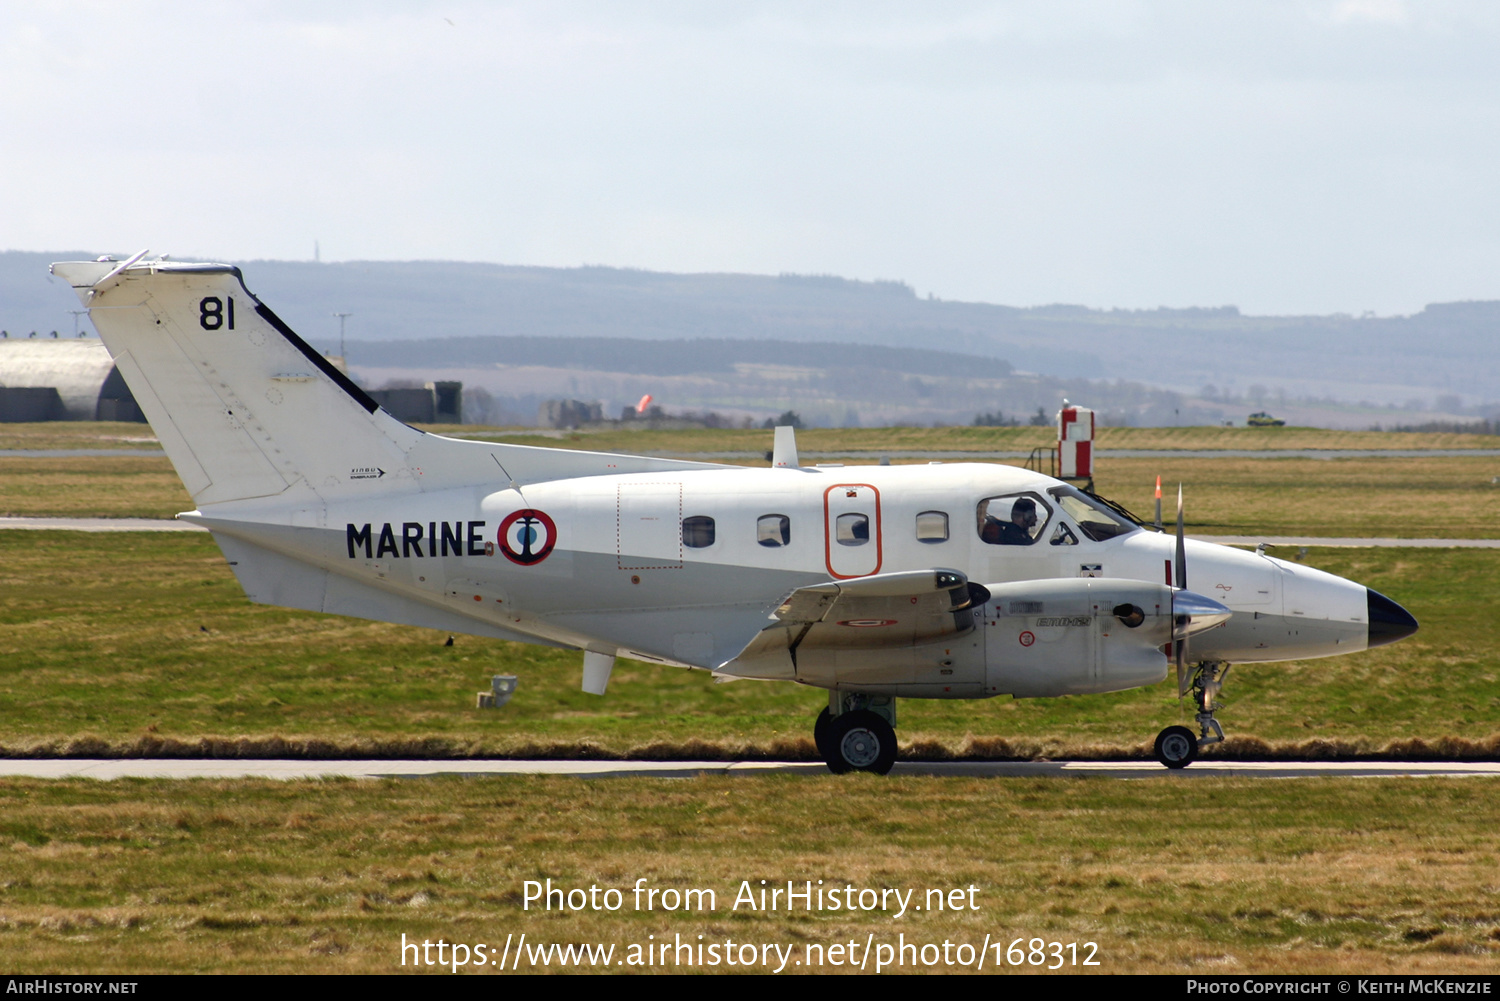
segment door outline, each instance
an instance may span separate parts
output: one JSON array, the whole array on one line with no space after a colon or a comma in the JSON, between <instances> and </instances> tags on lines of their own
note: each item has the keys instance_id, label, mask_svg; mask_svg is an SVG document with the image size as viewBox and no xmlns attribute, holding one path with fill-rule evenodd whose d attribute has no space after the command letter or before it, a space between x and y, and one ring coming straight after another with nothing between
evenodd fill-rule
<instances>
[{"instance_id":1,"label":"door outline","mask_svg":"<svg viewBox=\"0 0 1500 1001\"><path fill-rule=\"evenodd\" d=\"M879 490L869 483L839 483L831 486L825 490L823 500L825 520L825 565L829 574L836 579L851 579L879 573L883 562L883 547L881 506ZM876 559L874 568L866 573L846 574L835 571L832 558L834 541L834 518L830 511L830 496L836 490L850 490L870 490L874 496L875 504L873 532Z\"/></svg>"}]
</instances>

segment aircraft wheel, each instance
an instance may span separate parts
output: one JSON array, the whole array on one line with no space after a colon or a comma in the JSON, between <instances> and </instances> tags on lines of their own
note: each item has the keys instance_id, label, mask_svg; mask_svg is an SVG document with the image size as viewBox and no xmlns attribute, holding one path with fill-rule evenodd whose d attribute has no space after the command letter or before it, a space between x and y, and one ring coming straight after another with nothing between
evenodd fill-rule
<instances>
[{"instance_id":1,"label":"aircraft wheel","mask_svg":"<svg viewBox=\"0 0 1500 1001\"><path fill-rule=\"evenodd\" d=\"M816 719L813 732L813 738L819 755L826 761L831 759L832 752L828 737L833 718L827 707L823 707Z\"/></svg>"},{"instance_id":2,"label":"aircraft wheel","mask_svg":"<svg viewBox=\"0 0 1500 1001\"><path fill-rule=\"evenodd\" d=\"M1198 740L1190 729L1181 725L1168 727L1162 730L1156 739L1154 749L1157 760L1169 769L1180 769L1185 767L1195 759L1198 749Z\"/></svg>"},{"instance_id":3,"label":"aircraft wheel","mask_svg":"<svg viewBox=\"0 0 1500 1001\"><path fill-rule=\"evenodd\" d=\"M831 771L837 774L853 771L866 771L884 775L892 769L897 753L897 742L893 728L877 713L859 709L830 719L827 738L828 753L824 756Z\"/></svg>"}]
</instances>

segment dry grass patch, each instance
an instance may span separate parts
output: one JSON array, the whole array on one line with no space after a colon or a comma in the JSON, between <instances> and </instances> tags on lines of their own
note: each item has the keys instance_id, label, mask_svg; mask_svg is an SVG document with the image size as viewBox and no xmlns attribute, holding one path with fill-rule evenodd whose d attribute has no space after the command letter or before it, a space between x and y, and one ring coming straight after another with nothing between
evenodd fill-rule
<instances>
[{"instance_id":1,"label":"dry grass patch","mask_svg":"<svg viewBox=\"0 0 1500 1001\"><path fill-rule=\"evenodd\" d=\"M1148 520L1153 516L1155 476L1161 475L1164 488L1164 521L1175 520L1175 486L1184 484L1187 531L1208 535L1300 535L1334 537L1500 538L1500 486L1492 482L1500 473L1500 457L1460 457L1313 459L1183 458L1153 459L1100 459L1097 470L1096 489Z\"/></svg>"},{"instance_id":2,"label":"dry grass patch","mask_svg":"<svg viewBox=\"0 0 1500 1001\"><path fill-rule=\"evenodd\" d=\"M0 959L12 970L398 972L400 935L499 945L510 932L538 941L630 943L657 936L797 944L905 937L920 942L1045 939L1098 943L1102 972L1179 972L1220 967L1241 972L1495 972L1497 964L1494 831L1500 810L1486 780L999 780L847 777L709 776L689 780L535 778L385 782L0 782L7 850L0 857ZM976 887L977 912L764 912L730 908L742 880L917 889ZM717 907L703 913L522 911L522 881L549 878L561 886L629 888L642 876L654 887L713 889Z\"/></svg>"},{"instance_id":3,"label":"dry grass patch","mask_svg":"<svg viewBox=\"0 0 1500 1001\"><path fill-rule=\"evenodd\" d=\"M603 700L580 692L577 654L517 644L444 633L260 606L247 602L210 538L196 535L0 532L0 745L8 754L256 754L271 746L297 756L399 756L418 744L444 756L811 758L807 739L824 693L792 685L713 685L705 674L622 661ZM1500 596L1491 585L1500 569L1500 553L1477 550L1313 549L1307 562L1369 585L1410 607L1423 629L1405 642L1356 655L1315 661L1237 666L1223 693L1229 707L1220 715L1239 753L1377 755L1394 746L1450 757L1493 755L1500 710L1500 674L1492 653L1500 644ZM1038 700L902 701L898 731L909 755L920 757L1136 756L1162 726L1190 718L1168 684L1112 695ZM521 688L503 711L476 711L473 697L497 673L517 673Z\"/></svg>"},{"instance_id":4,"label":"dry grass patch","mask_svg":"<svg viewBox=\"0 0 1500 1001\"><path fill-rule=\"evenodd\" d=\"M166 457L118 457L84 456L69 458L0 457L0 515L12 516L172 518L176 513L193 509L193 503Z\"/></svg>"},{"instance_id":5,"label":"dry grass patch","mask_svg":"<svg viewBox=\"0 0 1500 1001\"><path fill-rule=\"evenodd\" d=\"M149 424L130 422L56 421L46 422L0 424L0 450L107 449L129 449L152 450L160 448L160 444Z\"/></svg>"}]
</instances>

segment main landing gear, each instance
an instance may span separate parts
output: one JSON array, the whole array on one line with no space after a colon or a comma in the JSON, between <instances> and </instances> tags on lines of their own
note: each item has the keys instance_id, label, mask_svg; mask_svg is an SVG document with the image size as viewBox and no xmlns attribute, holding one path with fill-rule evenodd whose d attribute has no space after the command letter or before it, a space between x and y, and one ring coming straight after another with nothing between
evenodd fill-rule
<instances>
[{"instance_id":1,"label":"main landing gear","mask_svg":"<svg viewBox=\"0 0 1500 1001\"><path fill-rule=\"evenodd\" d=\"M1196 736L1188 727L1178 725L1165 728L1156 738L1154 750L1157 760L1166 767L1173 769L1184 768L1195 759L1200 748L1223 741L1224 733L1215 716L1216 711L1224 707L1217 698L1231 665L1225 662L1207 661L1196 665L1191 676L1191 686L1195 705L1201 710L1194 715L1200 731Z\"/></svg>"},{"instance_id":2,"label":"main landing gear","mask_svg":"<svg viewBox=\"0 0 1500 1001\"><path fill-rule=\"evenodd\" d=\"M854 771L866 771L884 775L891 770L897 756L897 743L894 730L895 718L895 699L887 696L873 696L830 691L829 706L821 711L814 725L814 740L818 750L832 772L838 774Z\"/></svg>"}]
</instances>

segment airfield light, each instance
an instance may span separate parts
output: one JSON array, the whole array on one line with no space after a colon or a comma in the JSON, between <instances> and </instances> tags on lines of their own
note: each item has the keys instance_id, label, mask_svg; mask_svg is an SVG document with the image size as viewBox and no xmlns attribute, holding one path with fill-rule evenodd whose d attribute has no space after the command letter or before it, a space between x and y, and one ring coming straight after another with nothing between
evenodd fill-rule
<instances>
[{"instance_id":1,"label":"airfield light","mask_svg":"<svg viewBox=\"0 0 1500 1001\"><path fill-rule=\"evenodd\" d=\"M352 312L336 312L332 314L340 319L340 357L346 359L345 364L347 364L347 358L345 350L345 322L347 318L353 315Z\"/></svg>"}]
</instances>

